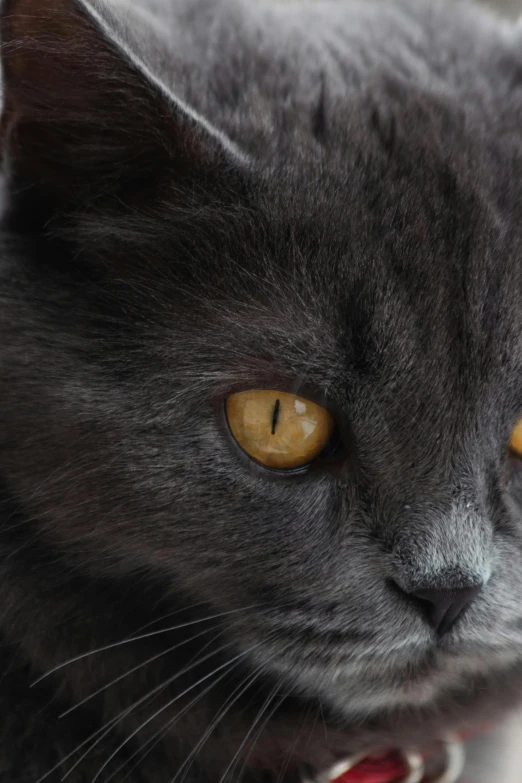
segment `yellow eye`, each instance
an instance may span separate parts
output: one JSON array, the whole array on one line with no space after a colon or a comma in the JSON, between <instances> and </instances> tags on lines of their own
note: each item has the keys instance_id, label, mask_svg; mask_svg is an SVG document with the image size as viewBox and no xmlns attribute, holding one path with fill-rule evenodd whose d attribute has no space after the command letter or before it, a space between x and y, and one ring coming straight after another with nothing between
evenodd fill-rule
<instances>
[{"instance_id":1,"label":"yellow eye","mask_svg":"<svg viewBox=\"0 0 522 783\"><path fill-rule=\"evenodd\" d=\"M322 407L310 401L289 393L272 390L250 390L230 395L226 401L226 412L229 426L233 436L242 449L255 460L270 468L283 469L293 469L307 465L320 455L329 442L334 430L334 422L330 413Z\"/></svg>"},{"instance_id":2,"label":"yellow eye","mask_svg":"<svg viewBox=\"0 0 522 783\"><path fill-rule=\"evenodd\" d=\"M511 436L509 444L509 448L519 456L522 457L522 419L520 419L513 430Z\"/></svg>"}]
</instances>

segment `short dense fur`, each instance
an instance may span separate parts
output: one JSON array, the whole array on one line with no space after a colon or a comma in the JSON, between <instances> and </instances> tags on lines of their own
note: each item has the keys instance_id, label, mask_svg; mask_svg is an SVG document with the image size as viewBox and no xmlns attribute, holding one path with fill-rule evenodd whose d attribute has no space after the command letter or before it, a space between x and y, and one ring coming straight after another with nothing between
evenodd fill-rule
<instances>
[{"instance_id":1,"label":"short dense fur","mask_svg":"<svg viewBox=\"0 0 522 783\"><path fill-rule=\"evenodd\" d=\"M260 4L230 0L152 0L146 5L67 0L4 0L2 22L4 82L4 210L0 258L0 655L0 778L7 783L58 781L74 766L70 783L98 780L144 782L256 779L259 774L290 774L303 762L320 769L338 754L394 743L417 743L494 718L522 700L522 467L506 450L510 432L522 412L522 248L519 213L522 193L522 32L470 6L419 2ZM230 440L223 415L223 400L232 391L264 386L298 392L332 408L348 448L341 462L297 476L277 477L250 463ZM453 588L485 583L479 597L449 633L438 641L420 606L404 594L428 586Z\"/></svg>"}]
</instances>

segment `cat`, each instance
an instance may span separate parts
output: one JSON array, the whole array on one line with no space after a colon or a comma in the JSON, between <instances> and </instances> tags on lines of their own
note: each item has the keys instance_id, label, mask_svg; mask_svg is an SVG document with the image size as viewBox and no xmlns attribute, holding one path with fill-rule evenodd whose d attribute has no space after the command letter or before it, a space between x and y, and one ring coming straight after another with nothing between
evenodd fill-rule
<instances>
[{"instance_id":1,"label":"cat","mask_svg":"<svg viewBox=\"0 0 522 783\"><path fill-rule=\"evenodd\" d=\"M318 779L339 759L390 748L420 750L453 734L472 735L463 783L479 783L484 749L492 766L481 783L516 783L517 718L509 717L522 703L522 461L510 436L522 414L522 241L519 212L522 194L522 29L472 5L410 0L277 3L242 0L3 0L1 18L3 88L0 289L0 777L3 782L212 783Z\"/></svg>"}]
</instances>

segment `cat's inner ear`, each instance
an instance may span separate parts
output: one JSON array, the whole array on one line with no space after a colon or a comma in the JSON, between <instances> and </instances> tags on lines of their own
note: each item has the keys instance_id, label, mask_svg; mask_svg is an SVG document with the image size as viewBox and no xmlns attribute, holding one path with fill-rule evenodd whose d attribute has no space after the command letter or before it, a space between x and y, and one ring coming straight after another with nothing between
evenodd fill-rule
<instances>
[{"instance_id":1,"label":"cat's inner ear","mask_svg":"<svg viewBox=\"0 0 522 783\"><path fill-rule=\"evenodd\" d=\"M38 193L55 208L83 206L94 200L110 196L126 201L169 176L181 183L205 171L213 172L225 160L238 157L233 145L175 96L150 73L147 67L121 40L113 25L90 0L47 0L38 4L31 0L8 0L2 4L1 28L4 81L4 106L2 122L3 150L11 180Z\"/></svg>"}]
</instances>

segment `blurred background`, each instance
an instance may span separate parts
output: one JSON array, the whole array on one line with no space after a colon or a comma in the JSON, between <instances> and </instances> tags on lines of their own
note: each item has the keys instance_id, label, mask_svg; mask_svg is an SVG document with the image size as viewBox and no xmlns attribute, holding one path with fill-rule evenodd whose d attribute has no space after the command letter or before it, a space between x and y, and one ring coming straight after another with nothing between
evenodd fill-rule
<instances>
[{"instance_id":1,"label":"blurred background","mask_svg":"<svg viewBox=\"0 0 522 783\"><path fill-rule=\"evenodd\" d=\"M515 16L522 14L522 0L483 0L484 3L491 6L496 8L500 11Z\"/></svg>"}]
</instances>

